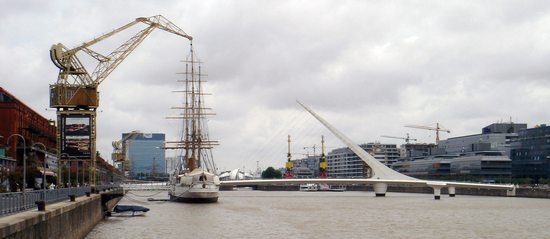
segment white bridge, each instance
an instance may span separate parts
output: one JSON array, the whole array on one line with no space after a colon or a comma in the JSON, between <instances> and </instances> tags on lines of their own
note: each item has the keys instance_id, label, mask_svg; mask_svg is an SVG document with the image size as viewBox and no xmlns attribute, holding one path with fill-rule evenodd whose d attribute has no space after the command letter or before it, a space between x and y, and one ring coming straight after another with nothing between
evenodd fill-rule
<instances>
[{"instance_id":1,"label":"white bridge","mask_svg":"<svg viewBox=\"0 0 550 239\"><path fill-rule=\"evenodd\" d=\"M170 187L169 182L164 181L158 182L160 181L144 181L134 180L132 181L125 181L121 186L124 190L125 191L165 191L169 190Z\"/></svg>"},{"instance_id":2,"label":"white bridge","mask_svg":"<svg viewBox=\"0 0 550 239\"><path fill-rule=\"evenodd\" d=\"M434 192L434 197L436 200L440 199L441 188L448 187L449 196L454 197L455 193L455 189L460 187L465 188L495 189L500 190L507 190L507 196L515 196L515 185L506 185L473 183L451 182L442 181L420 180L400 173L388 167L377 160L371 155L354 143L347 137L310 109L298 101L301 106L318 120L343 142L359 157L372 169L373 175L371 178L359 179L286 179L264 180L246 180L222 181L221 184L230 186L249 185L283 185L309 183L318 183L344 185L372 185L376 196L385 196L388 185L409 186L427 186L433 188Z\"/></svg>"}]
</instances>

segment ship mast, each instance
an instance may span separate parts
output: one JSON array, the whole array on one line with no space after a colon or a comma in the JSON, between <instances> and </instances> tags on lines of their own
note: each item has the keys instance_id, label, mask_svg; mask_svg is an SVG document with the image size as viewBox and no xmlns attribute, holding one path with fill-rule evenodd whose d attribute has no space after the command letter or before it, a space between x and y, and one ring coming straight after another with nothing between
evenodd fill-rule
<instances>
[{"instance_id":1,"label":"ship mast","mask_svg":"<svg viewBox=\"0 0 550 239\"><path fill-rule=\"evenodd\" d=\"M190 164L194 164L194 162L189 162L192 160L189 160L190 150L191 137L190 130L190 118L189 116L193 114L190 112L192 108L191 108L189 103L190 101L189 96L190 88L189 73L188 75L189 69L189 65L190 64L186 63L185 80L185 104L183 120L185 126L184 135L185 135L184 144L185 153L183 161L185 163L184 166L183 170L189 170L190 166L194 168L194 165L190 165Z\"/></svg>"},{"instance_id":2,"label":"ship mast","mask_svg":"<svg viewBox=\"0 0 550 239\"><path fill-rule=\"evenodd\" d=\"M204 108L204 103L202 83L202 77L200 61L196 57L192 44L191 45L190 53L186 61L185 81L177 81L185 83L185 89L176 92L183 92L185 101L183 107L171 107L174 109L183 109L182 115L174 117L166 117L170 119L182 119L183 127L183 133L180 141L167 141L166 144L176 144L173 146L166 146L165 149L181 149L183 156L180 162L183 167L179 167L178 174L192 171L197 168L202 168L215 173L215 166L212 158L210 149L217 144L217 141L210 141L207 132L207 128L206 121L202 119L209 115L213 115L213 113L204 112L210 108Z\"/></svg>"},{"instance_id":3,"label":"ship mast","mask_svg":"<svg viewBox=\"0 0 550 239\"><path fill-rule=\"evenodd\" d=\"M195 79L194 64L195 66L194 57L194 53L191 45L190 57L191 69L191 90L190 95L191 99L191 112L192 112L190 116L192 125L191 140L191 157L186 159L188 166L189 171L193 171L196 168L195 161L197 158L196 150L197 146L197 118L195 101L196 97L195 90Z\"/></svg>"}]
</instances>

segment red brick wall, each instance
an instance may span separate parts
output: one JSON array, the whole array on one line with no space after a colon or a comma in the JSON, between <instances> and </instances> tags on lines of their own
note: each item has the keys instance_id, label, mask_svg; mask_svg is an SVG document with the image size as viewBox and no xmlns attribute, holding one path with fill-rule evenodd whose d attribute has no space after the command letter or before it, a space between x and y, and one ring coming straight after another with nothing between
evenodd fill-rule
<instances>
[{"instance_id":1,"label":"red brick wall","mask_svg":"<svg viewBox=\"0 0 550 239\"><path fill-rule=\"evenodd\" d=\"M48 120L36 112L5 90L0 87L0 94L4 95L0 97L0 135L4 136L0 140L0 145L5 145L9 136L13 134L21 134L25 138L28 149L34 143L42 143L49 149L56 149L56 127L50 124ZM16 142L20 141L19 137L14 136L10 141L10 149L8 153L9 156L15 156Z\"/></svg>"}]
</instances>

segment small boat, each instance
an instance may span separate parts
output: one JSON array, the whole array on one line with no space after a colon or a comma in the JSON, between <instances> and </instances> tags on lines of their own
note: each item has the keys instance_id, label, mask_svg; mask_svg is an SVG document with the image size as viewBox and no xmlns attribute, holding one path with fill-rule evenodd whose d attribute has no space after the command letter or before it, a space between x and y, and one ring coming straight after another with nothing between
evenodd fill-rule
<instances>
[{"instance_id":1,"label":"small boat","mask_svg":"<svg viewBox=\"0 0 550 239\"><path fill-rule=\"evenodd\" d=\"M318 191L333 192L344 192L346 190L346 186L342 185L336 186L335 185L319 184L319 188Z\"/></svg>"},{"instance_id":2,"label":"small boat","mask_svg":"<svg viewBox=\"0 0 550 239\"><path fill-rule=\"evenodd\" d=\"M112 212L119 214L129 214L129 212L131 212L131 216L137 215L142 215L149 211L151 209L142 206L132 205L117 205L113 208Z\"/></svg>"},{"instance_id":3,"label":"small boat","mask_svg":"<svg viewBox=\"0 0 550 239\"><path fill-rule=\"evenodd\" d=\"M306 192L311 191L330 192L344 192L346 188L346 187L342 185L340 186L334 186L326 184L318 184L312 183L308 183L306 184L301 184L300 187L300 191L304 191Z\"/></svg>"},{"instance_id":4,"label":"small boat","mask_svg":"<svg viewBox=\"0 0 550 239\"><path fill-rule=\"evenodd\" d=\"M313 183L308 183L306 184L301 184L300 187L300 191L308 192L313 191L318 191L318 185Z\"/></svg>"}]
</instances>

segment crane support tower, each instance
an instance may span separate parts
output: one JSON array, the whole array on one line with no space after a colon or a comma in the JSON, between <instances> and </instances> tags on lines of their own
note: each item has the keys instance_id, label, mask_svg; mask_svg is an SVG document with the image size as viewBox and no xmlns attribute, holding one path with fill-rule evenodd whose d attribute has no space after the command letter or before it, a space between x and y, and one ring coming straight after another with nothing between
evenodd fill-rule
<instances>
[{"instance_id":1,"label":"crane support tower","mask_svg":"<svg viewBox=\"0 0 550 239\"><path fill-rule=\"evenodd\" d=\"M319 177L322 178L327 178L328 176L328 171L327 173L328 167L328 163L326 162L325 149L325 145L324 136L321 136L321 145L322 150L321 155L319 161L319 168L320 172Z\"/></svg>"},{"instance_id":2,"label":"crane support tower","mask_svg":"<svg viewBox=\"0 0 550 239\"><path fill-rule=\"evenodd\" d=\"M293 163L291 160L290 142L291 143L290 135L288 135L288 147L287 160L286 164L284 177L285 179L289 179L294 178L293 172L292 171L293 167Z\"/></svg>"},{"instance_id":3,"label":"crane support tower","mask_svg":"<svg viewBox=\"0 0 550 239\"><path fill-rule=\"evenodd\" d=\"M436 131L436 144L438 145L440 141L440 136L439 136L440 131L448 133L451 133L451 131L447 129L440 128L440 124L438 123L436 123L436 127L423 126L415 125L405 125L405 127L421 129L430 130Z\"/></svg>"},{"instance_id":4,"label":"crane support tower","mask_svg":"<svg viewBox=\"0 0 550 239\"><path fill-rule=\"evenodd\" d=\"M50 57L53 63L60 70L56 83L50 85L50 108L57 108L57 121L58 129L57 136L58 158L64 162L70 159L79 161L86 160L91 161L92 169L92 174L90 178L90 186L95 187L96 173L96 110L99 105L99 98L98 87L107 77L154 29L160 29L185 38L192 42L193 38L167 19L160 15L149 17L140 17L129 23L112 31L95 38L71 49L60 43L53 45L50 50ZM94 45L139 23L143 23L146 27L107 55L99 53L90 48ZM76 53L85 53L98 62L91 74L89 70L85 68Z\"/></svg>"}]
</instances>

